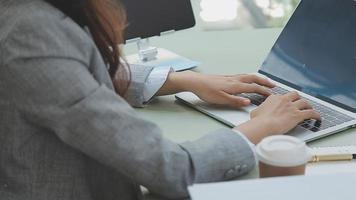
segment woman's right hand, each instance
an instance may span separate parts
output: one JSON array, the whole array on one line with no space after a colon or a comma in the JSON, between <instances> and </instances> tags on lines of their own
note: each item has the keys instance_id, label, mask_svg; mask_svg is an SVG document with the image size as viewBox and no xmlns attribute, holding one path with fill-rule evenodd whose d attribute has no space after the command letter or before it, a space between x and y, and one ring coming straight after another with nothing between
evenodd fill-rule
<instances>
[{"instance_id":1,"label":"woman's right hand","mask_svg":"<svg viewBox=\"0 0 356 200\"><path fill-rule=\"evenodd\" d=\"M321 118L319 114L304 100L300 98L299 94L296 92L292 92L285 95L272 95L266 99L266 101L257 108L251 113L251 120L235 128L247 136L252 142L256 144L264 138L268 136L285 134L286 133L297 126L301 122L308 119L313 119L320 120Z\"/></svg>"}]
</instances>

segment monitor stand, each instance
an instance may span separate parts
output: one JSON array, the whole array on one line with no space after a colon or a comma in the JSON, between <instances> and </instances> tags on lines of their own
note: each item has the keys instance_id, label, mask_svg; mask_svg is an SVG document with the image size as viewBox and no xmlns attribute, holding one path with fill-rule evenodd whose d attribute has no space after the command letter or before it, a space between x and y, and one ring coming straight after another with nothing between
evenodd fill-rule
<instances>
[{"instance_id":1,"label":"monitor stand","mask_svg":"<svg viewBox=\"0 0 356 200\"><path fill-rule=\"evenodd\" d=\"M181 56L174 53L168 50L161 48L154 47L150 45L149 39L141 39L137 41L138 52L139 53L127 56L127 62L130 64L135 64L148 66L159 67L167 67L172 68L176 71L181 71L191 69L197 67L200 63Z\"/></svg>"}]
</instances>

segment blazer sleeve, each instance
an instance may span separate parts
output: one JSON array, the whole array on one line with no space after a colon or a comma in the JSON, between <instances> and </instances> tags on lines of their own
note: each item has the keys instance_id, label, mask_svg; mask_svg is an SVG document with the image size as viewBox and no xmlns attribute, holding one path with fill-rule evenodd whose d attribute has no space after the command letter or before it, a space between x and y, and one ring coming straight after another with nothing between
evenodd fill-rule
<instances>
[{"instance_id":1,"label":"blazer sleeve","mask_svg":"<svg viewBox=\"0 0 356 200\"><path fill-rule=\"evenodd\" d=\"M1 45L1 64L0 82L2 93L19 111L27 123L46 129L50 133L56 134L60 140L77 150L131 178L135 182L146 187L152 192L170 198L187 197L187 186L196 183L229 180L246 173L255 166L254 156L247 142L238 134L228 129L217 130L196 141L178 144L164 138L160 130L155 124L140 118L126 101L106 86L97 82L88 69L88 63L95 49L87 36L68 18L38 15L38 17L24 17L17 25L6 40Z\"/></svg>"}]
</instances>

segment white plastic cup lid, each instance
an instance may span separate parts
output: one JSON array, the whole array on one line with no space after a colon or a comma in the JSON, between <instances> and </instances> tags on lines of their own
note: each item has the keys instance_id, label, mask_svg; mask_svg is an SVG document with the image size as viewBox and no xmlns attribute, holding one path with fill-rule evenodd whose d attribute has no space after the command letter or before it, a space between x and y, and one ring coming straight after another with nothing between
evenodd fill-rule
<instances>
[{"instance_id":1,"label":"white plastic cup lid","mask_svg":"<svg viewBox=\"0 0 356 200\"><path fill-rule=\"evenodd\" d=\"M271 136L264 139L257 145L256 153L259 160L264 163L269 165L281 167L291 167L303 165L307 163L311 159L311 155L310 151L305 142L301 141L301 140L291 136L282 135L280 136Z\"/></svg>"}]
</instances>

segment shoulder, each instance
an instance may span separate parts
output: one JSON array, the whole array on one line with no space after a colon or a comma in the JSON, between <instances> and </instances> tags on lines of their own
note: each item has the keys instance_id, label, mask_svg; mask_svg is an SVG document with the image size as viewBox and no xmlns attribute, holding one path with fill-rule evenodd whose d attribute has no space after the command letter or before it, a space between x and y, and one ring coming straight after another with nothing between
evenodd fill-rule
<instances>
[{"instance_id":1,"label":"shoulder","mask_svg":"<svg viewBox=\"0 0 356 200\"><path fill-rule=\"evenodd\" d=\"M87 32L86 32L78 25L67 16L60 11L44 1L36 0L31 1L19 0L20 1L24 1L24 3L15 5L10 8L11 12L5 16L0 16L0 18L9 18L6 28L2 31L8 33L1 39L2 45L0 46L0 50L6 55L2 58L9 60L21 57L27 58L36 57L65 57L90 61L90 55L95 48L95 45ZM2 60L3 62L7 60Z\"/></svg>"}]
</instances>

